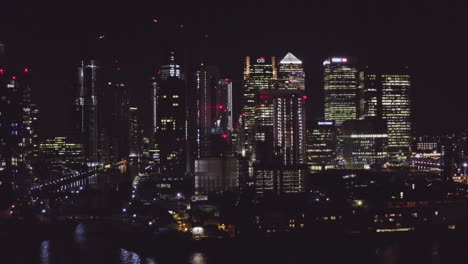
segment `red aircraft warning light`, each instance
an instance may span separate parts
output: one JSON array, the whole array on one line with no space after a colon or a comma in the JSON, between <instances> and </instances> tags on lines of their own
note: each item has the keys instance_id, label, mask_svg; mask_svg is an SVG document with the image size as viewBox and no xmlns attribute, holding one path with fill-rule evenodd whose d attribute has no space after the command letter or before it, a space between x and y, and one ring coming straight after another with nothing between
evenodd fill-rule
<instances>
[{"instance_id":1,"label":"red aircraft warning light","mask_svg":"<svg viewBox=\"0 0 468 264\"><path fill-rule=\"evenodd\" d=\"M5 73L3 69L0 69L0 74L4 74Z\"/></svg>"},{"instance_id":2,"label":"red aircraft warning light","mask_svg":"<svg viewBox=\"0 0 468 264\"><path fill-rule=\"evenodd\" d=\"M228 137L228 135L227 134L223 134L220 136L224 139L227 139Z\"/></svg>"},{"instance_id":3,"label":"red aircraft warning light","mask_svg":"<svg viewBox=\"0 0 468 264\"><path fill-rule=\"evenodd\" d=\"M23 72L26 73L30 72L29 71L29 69L28 68L24 68Z\"/></svg>"},{"instance_id":4,"label":"red aircraft warning light","mask_svg":"<svg viewBox=\"0 0 468 264\"><path fill-rule=\"evenodd\" d=\"M16 80L16 76L12 76L12 79L15 80Z\"/></svg>"},{"instance_id":5,"label":"red aircraft warning light","mask_svg":"<svg viewBox=\"0 0 468 264\"><path fill-rule=\"evenodd\" d=\"M307 100L308 96L307 95L303 95L302 98L303 100Z\"/></svg>"}]
</instances>

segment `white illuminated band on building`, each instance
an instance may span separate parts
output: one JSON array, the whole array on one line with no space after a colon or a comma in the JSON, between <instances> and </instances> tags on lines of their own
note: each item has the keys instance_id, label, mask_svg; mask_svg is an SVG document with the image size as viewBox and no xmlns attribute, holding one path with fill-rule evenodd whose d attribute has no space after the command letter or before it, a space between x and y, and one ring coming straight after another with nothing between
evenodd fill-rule
<instances>
[{"instance_id":1,"label":"white illuminated band on building","mask_svg":"<svg viewBox=\"0 0 468 264\"><path fill-rule=\"evenodd\" d=\"M334 123L332 122L318 122L318 125L331 125Z\"/></svg>"},{"instance_id":2,"label":"white illuminated band on building","mask_svg":"<svg viewBox=\"0 0 468 264\"><path fill-rule=\"evenodd\" d=\"M353 135L342 135L343 138L387 138L388 136L388 134L357 134Z\"/></svg>"}]
</instances>

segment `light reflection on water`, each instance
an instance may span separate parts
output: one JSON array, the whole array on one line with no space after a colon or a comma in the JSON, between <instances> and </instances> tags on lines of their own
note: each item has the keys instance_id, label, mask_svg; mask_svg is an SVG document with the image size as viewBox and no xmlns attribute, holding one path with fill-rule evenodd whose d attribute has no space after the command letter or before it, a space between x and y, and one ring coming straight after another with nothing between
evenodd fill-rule
<instances>
[{"instance_id":1,"label":"light reflection on water","mask_svg":"<svg viewBox=\"0 0 468 264\"><path fill-rule=\"evenodd\" d=\"M193 264L206 264L206 258L204 254L200 252L196 252L194 253L193 253L190 259L190 263Z\"/></svg>"},{"instance_id":2,"label":"light reflection on water","mask_svg":"<svg viewBox=\"0 0 468 264\"><path fill-rule=\"evenodd\" d=\"M122 264L155 264L157 263L154 258L149 257L143 258L138 254L134 252L123 249L120 249L120 260Z\"/></svg>"},{"instance_id":3,"label":"light reflection on water","mask_svg":"<svg viewBox=\"0 0 468 264\"><path fill-rule=\"evenodd\" d=\"M47 240L48 241L42 241L40 247L40 263L43 264L48 264L50 263L49 258L50 251L49 247L49 243L51 243Z\"/></svg>"},{"instance_id":4,"label":"light reflection on water","mask_svg":"<svg viewBox=\"0 0 468 264\"><path fill-rule=\"evenodd\" d=\"M80 245L85 245L87 241L86 234L86 232L84 224L79 224L76 228L75 230L74 237L75 242Z\"/></svg>"}]
</instances>

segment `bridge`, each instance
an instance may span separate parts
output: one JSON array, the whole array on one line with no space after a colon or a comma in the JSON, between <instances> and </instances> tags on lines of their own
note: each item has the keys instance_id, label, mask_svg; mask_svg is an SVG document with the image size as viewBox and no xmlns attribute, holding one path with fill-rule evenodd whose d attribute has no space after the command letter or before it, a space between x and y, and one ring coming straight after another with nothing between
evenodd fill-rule
<instances>
[{"instance_id":1,"label":"bridge","mask_svg":"<svg viewBox=\"0 0 468 264\"><path fill-rule=\"evenodd\" d=\"M72 172L65 175L62 178L58 179L51 180L37 184L30 188L31 194L35 194L45 192L55 192L70 191L74 192L75 189L92 184L97 184L98 174L104 172L99 169L94 169L82 172Z\"/></svg>"},{"instance_id":2,"label":"bridge","mask_svg":"<svg viewBox=\"0 0 468 264\"><path fill-rule=\"evenodd\" d=\"M53 192L57 193L64 192L72 192L72 194L76 190L82 189L82 187L89 185L98 184L98 177L106 172L105 168L119 168L120 166L124 166L127 162L126 160L122 160L122 161L109 165L104 168L100 167L95 167L86 171L79 172L77 171L73 171L69 173L58 179L49 180L41 183L35 184L30 188L31 194L44 193L49 193Z\"/></svg>"}]
</instances>

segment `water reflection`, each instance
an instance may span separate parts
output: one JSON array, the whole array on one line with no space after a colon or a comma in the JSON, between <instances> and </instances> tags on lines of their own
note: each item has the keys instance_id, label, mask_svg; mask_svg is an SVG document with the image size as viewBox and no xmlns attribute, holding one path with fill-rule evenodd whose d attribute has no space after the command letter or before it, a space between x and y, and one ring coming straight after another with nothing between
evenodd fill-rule
<instances>
[{"instance_id":1,"label":"water reflection","mask_svg":"<svg viewBox=\"0 0 468 264\"><path fill-rule=\"evenodd\" d=\"M75 242L80 245L85 245L87 241L86 236L86 232L84 224L80 223L76 228L75 230L74 237Z\"/></svg>"},{"instance_id":2,"label":"water reflection","mask_svg":"<svg viewBox=\"0 0 468 264\"><path fill-rule=\"evenodd\" d=\"M124 249L120 249L120 260L122 264L156 264L156 262L154 258L149 257L143 258L138 254L134 252L129 251Z\"/></svg>"},{"instance_id":3,"label":"water reflection","mask_svg":"<svg viewBox=\"0 0 468 264\"><path fill-rule=\"evenodd\" d=\"M193 264L206 264L206 258L204 254L200 252L195 252L197 253L193 253L190 259L190 263Z\"/></svg>"},{"instance_id":4,"label":"water reflection","mask_svg":"<svg viewBox=\"0 0 468 264\"><path fill-rule=\"evenodd\" d=\"M436 241L434 241L432 246L432 250L431 254L432 256L431 261L433 264L437 264L441 263L440 260L440 246L438 242Z\"/></svg>"},{"instance_id":5,"label":"water reflection","mask_svg":"<svg viewBox=\"0 0 468 264\"><path fill-rule=\"evenodd\" d=\"M40 247L40 263L43 264L49 264L50 262L49 256L50 252L49 243L51 242L47 241L42 241Z\"/></svg>"},{"instance_id":6,"label":"water reflection","mask_svg":"<svg viewBox=\"0 0 468 264\"><path fill-rule=\"evenodd\" d=\"M382 262L380 263L387 264L394 264L398 263L400 254L400 246L397 244L387 244L389 245L385 245L381 250L379 250L381 256Z\"/></svg>"}]
</instances>

